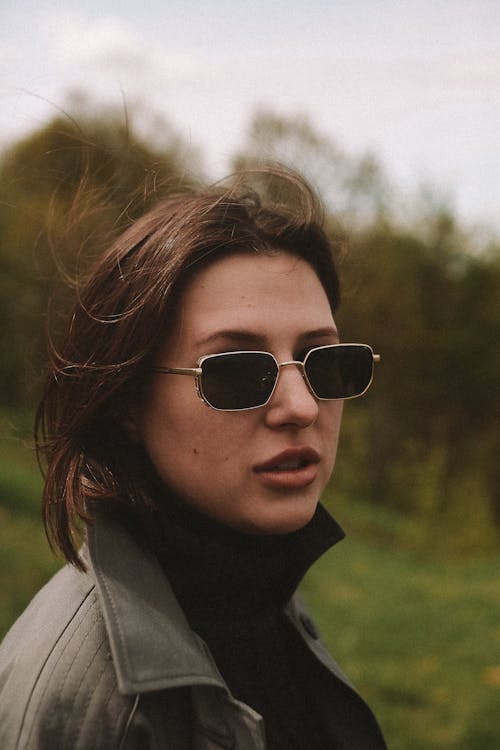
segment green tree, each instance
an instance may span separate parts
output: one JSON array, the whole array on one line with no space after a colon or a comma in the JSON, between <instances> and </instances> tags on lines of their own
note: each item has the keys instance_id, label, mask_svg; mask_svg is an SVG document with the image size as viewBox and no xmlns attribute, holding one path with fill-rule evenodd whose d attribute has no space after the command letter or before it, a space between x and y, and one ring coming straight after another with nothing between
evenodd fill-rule
<instances>
[{"instance_id":1,"label":"green tree","mask_svg":"<svg viewBox=\"0 0 500 750\"><path fill-rule=\"evenodd\" d=\"M154 143L141 136L127 113L113 109L95 111L86 99L79 97L73 101L74 116L59 115L42 127L13 145L4 153L0 161L0 312L3 322L0 342L4 353L0 365L1 401L15 407L31 407L44 348L44 325L48 299L53 298L64 307L65 296L72 297L75 277L112 237L162 195L194 180L200 172L199 157L183 143L166 122L156 118L154 122L156 139Z\"/></svg>"},{"instance_id":2,"label":"green tree","mask_svg":"<svg viewBox=\"0 0 500 750\"><path fill-rule=\"evenodd\" d=\"M384 215L390 209L391 189L380 165L373 154L350 155L327 136L319 132L307 117L301 115L284 117L264 109L256 112L250 123L244 148L233 159L233 169L250 169L271 163L285 164L297 170L317 189L329 211L352 227L360 227Z\"/></svg>"},{"instance_id":3,"label":"green tree","mask_svg":"<svg viewBox=\"0 0 500 750\"><path fill-rule=\"evenodd\" d=\"M376 386L359 408L351 429L349 462L359 490L373 500L419 514L438 524L440 534L445 526L466 544L481 544L479 532L475 539L473 529L482 526L485 535L489 524L499 517L497 454L500 446L499 402L495 396L500 378L500 359L497 343L500 339L500 248L491 248L491 253L472 254L468 239L451 216L439 212L421 219L427 230L420 235L400 226L379 223L353 236L350 251L343 266L344 304L338 318L344 335L352 339L366 338L382 353L382 363L376 373ZM363 472L354 472L355 462L363 466ZM361 442L362 450L356 449L356 440Z\"/></svg>"}]
</instances>

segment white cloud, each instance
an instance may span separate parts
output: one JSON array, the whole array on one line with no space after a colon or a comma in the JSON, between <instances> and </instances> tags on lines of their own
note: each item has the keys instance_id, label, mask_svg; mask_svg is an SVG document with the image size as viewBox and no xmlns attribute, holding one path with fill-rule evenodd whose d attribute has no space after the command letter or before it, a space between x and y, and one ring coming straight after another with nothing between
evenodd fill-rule
<instances>
[{"instance_id":1,"label":"white cloud","mask_svg":"<svg viewBox=\"0 0 500 750\"><path fill-rule=\"evenodd\" d=\"M0 65L4 71L7 66L11 66L17 63L21 60L21 53L18 45L13 42L10 42L6 40L0 40Z\"/></svg>"},{"instance_id":2,"label":"white cloud","mask_svg":"<svg viewBox=\"0 0 500 750\"><path fill-rule=\"evenodd\" d=\"M449 60L448 67L448 73L451 81L458 84L462 83L468 85L484 87L496 87L498 95L500 88L500 52L492 52L472 56L455 58L454 60Z\"/></svg>"},{"instance_id":3,"label":"white cloud","mask_svg":"<svg viewBox=\"0 0 500 750\"><path fill-rule=\"evenodd\" d=\"M57 64L71 68L82 66L88 70L94 69L101 74L121 77L125 75L137 80L147 77L171 80L194 76L198 71L200 66L196 58L191 54L176 51L170 52L155 44L149 42L137 32L133 26L117 18L109 17L91 19L75 14L51 15L44 24L44 30L47 37L48 47Z\"/></svg>"},{"instance_id":4,"label":"white cloud","mask_svg":"<svg viewBox=\"0 0 500 750\"><path fill-rule=\"evenodd\" d=\"M84 62L89 62L107 52L126 48L133 49L139 38L128 25L120 21L108 18L89 20L74 14L65 15L51 15L44 24L51 48L58 63L70 63L76 60Z\"/></svg>"}]
</instances>

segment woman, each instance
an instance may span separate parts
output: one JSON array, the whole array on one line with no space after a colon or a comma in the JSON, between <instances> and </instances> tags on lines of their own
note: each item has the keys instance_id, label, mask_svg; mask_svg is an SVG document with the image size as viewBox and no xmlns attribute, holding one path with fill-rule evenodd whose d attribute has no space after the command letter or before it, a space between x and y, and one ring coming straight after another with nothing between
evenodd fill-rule
<instances>
[{"instance_id":1,"label":"woman","mask_svg":"<svg viewBox=\"0 0 500 750\"><path fill-rule=\"evenodd\" d=\"M38 444L48 463L42 509L48 536L69 562L37 596L5 638L0 654L0 746L4 748L197 748L376 749L386 747L373 715L329 656L294 591L306 571L343 533L318 502L333 469L344 399L360 395L370 386L375 356L367 345L340 345L333 314L339 301L338 277L312 192L296 177L282 174L286 189L297 192L300 206L266 204L239 183L231 189L213 188L168 198L130 227L98 262L81 288L64 343L56 354L37 416ZM79 551L82 526L88 539Z\"/></svg>"}]
</instances>

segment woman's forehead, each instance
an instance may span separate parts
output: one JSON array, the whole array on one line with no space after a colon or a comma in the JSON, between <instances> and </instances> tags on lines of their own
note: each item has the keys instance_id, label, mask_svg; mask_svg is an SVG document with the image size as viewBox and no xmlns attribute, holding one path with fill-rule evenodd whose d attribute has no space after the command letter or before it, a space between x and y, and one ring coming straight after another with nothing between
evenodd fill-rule
<instances>
[{"instance_id":1,"label":"woman's forehead","mask_svg":"<svg viewBox=\"0 0 500 750\"><path fill-rule=\"evenodd\" d=\"M328 298L314 269L304 260L283 252L275 255L237 255L224 258L202 269L188 281L179 299L173 329L176 338L189 338L196 345L219 345L223 339L240 347L246 343L254 349L277 332L289 330L295 337L311 331L323 331L334 337L336 331Z\"/></svg>"}]
</instances>

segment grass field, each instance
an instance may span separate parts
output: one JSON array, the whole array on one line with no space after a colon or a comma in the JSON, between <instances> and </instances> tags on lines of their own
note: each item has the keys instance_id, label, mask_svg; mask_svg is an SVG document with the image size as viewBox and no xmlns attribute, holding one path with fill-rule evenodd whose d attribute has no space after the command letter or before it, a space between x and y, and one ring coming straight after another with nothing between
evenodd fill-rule
<instances>
[{"instance_id":1,"label":"grass field","mask_svg":"<svg viewBox=\"0 0 500 750\"><path fill-rule=\"evenodd\" d=\"M392 750L496 750L500 747L500 590L499 582L500 556L469 560L434 558L420 541L425 535L406 520L359 503L330 499L330 504L349 536L315 565L302 584L302 593L312 609L321 632L335 657L375 711ZM59 565L49 552L39 520L38 500L40 484L32 455L14 439L0 440L0 586L1 592L0 637L36 591Z\"/></svg>"},{"instance_id":2,"label":"grass field","mask_svg":"<svg viewBox=\"0 0 500 750\"><path fill-rule=\"evenodd\" d=\"M393 750L498 750L500 746L500 591L498 584L499 558L465 563L429 561L358 539L348 539L328 554L310 571L303 587L304 595L314 613L323 636L333 654L375 711Z\"/></svg>"}]
</instances>

